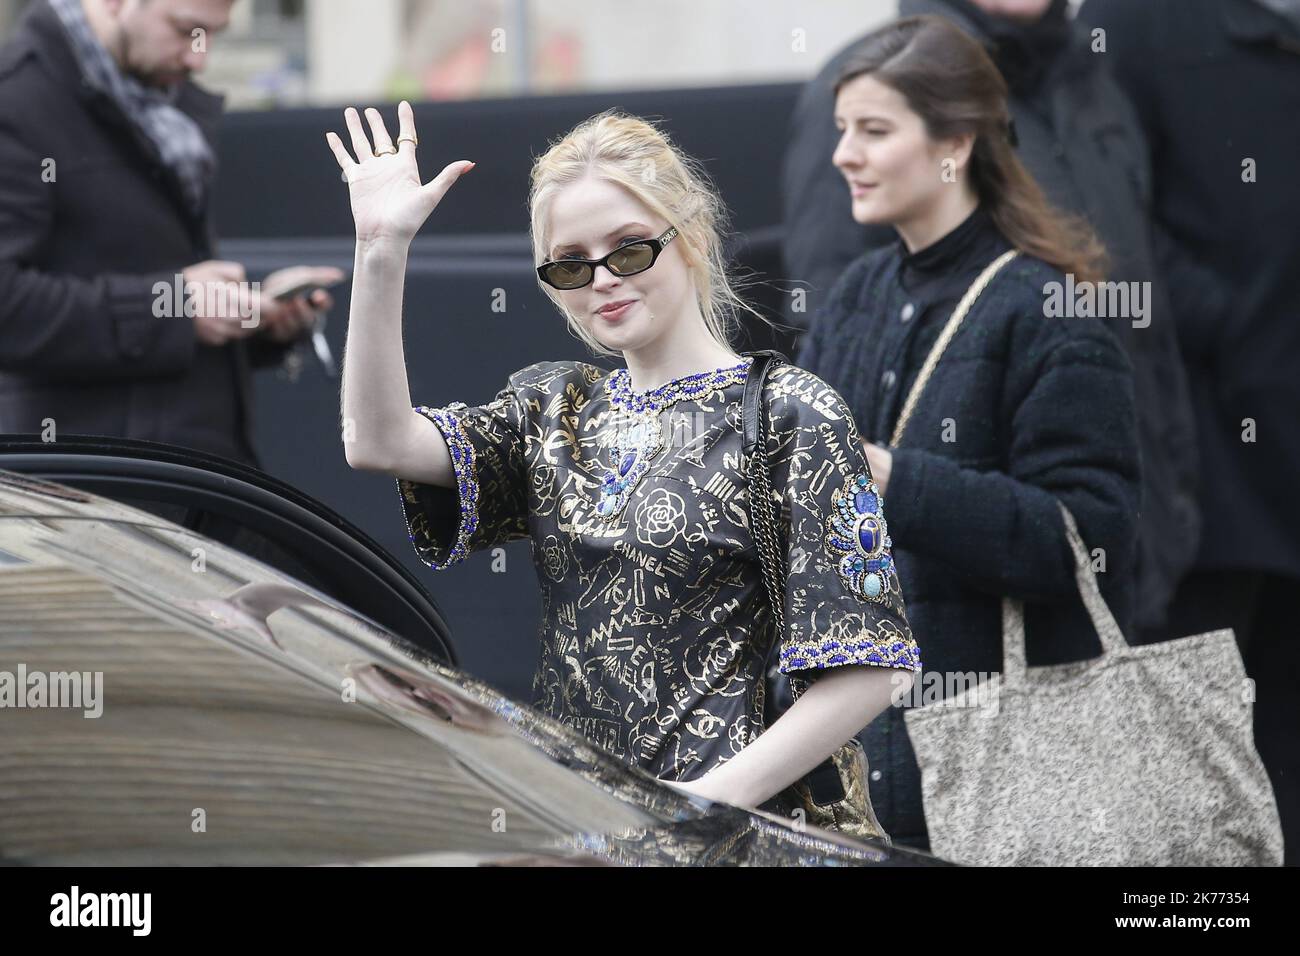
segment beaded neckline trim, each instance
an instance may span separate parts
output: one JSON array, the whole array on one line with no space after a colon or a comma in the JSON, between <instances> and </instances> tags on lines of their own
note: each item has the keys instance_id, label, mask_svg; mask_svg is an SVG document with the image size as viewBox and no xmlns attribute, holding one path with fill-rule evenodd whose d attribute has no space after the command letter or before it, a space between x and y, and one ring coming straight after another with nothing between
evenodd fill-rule
<instances>
[{"instance_id":1,"label":"beaded neckline trim","mask_svg":"<svg viewBox=\"0 0 1300 956\"><path fill-rule=\"evenodd\" d=\"M612 407L625 411L636 412L655 412L660 411L683 399L699 397L720 388L745 381L753 357L745 357L742 361L733 366L680 377L655 388L642 392L631 389L629 372L625 367L614 371L605 379L604 386Z\"/></svg>"}]
</instances>

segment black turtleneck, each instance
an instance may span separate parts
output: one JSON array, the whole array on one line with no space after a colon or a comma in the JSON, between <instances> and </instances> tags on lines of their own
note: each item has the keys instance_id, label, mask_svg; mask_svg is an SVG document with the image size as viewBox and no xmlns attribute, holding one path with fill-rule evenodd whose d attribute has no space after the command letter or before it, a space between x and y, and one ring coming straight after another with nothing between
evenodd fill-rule
<instances>
[{"instance_id":1,"label":"black turtleneck","mask_svg":"<svg viewBox=\"0 0 1300 956\"><path fill-rule=\"evenodd\" d=\"M931 284L952 285L943 281L955 266L959 267L995 245L1000 237L989 215L982 206L978 207L956 227L932 243L914 252L909 252L902 238L898 237L896 249L900 258L899 280L904 289L923 296Z\"/></svg>"},{"instance_id":2,"label":"black turtleneck","mask_svg":"<svg viewBox=\"0 0 1300 956\"><path fill-rule=\"evenodd\" d=\"M891 263L882 272L885 282L874 294L884 296L872 305L872 310L883 317L876 325L873 336L858 342L856 386L851 402L857 407L883 410L882 434L871 434L869 421L858 422L870 440L887 442L906 395L931 348L962 296L983 269L1010 247L983 207L978 207L960 225L929 245L910 254L900 237L892 248Z\"/></svg>"}]
</instances>

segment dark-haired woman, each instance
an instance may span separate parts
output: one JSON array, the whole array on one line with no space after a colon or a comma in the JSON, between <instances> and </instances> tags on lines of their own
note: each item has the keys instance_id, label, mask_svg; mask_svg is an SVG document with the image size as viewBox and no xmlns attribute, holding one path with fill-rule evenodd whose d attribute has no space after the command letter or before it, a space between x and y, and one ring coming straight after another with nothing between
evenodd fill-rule
<instances>
[{"instance_id":1,"label":"dark-haired woman","mask_svg":"<svg viewBox=\"0 0 1300 956\"><path fill-rule=\"evenodd\" d=\"M1139 466L1130 364L1103 319L1077 317L1064 298L1101 279L1105 254L1086 226L1053 210L1015 155L1003 79L983 48L943 18L917 17L891 23L866 38L836 84L835 122L842 134L832 161L847 179L855 221L893 225L898 243L865 253L845 270L801 345L797 362L845 395L860 427L873 473L891 504L891 528L902 544L895 557L915 632L927 647L927 666L945 680L919 680L908 704L1001 668L1001 598L1024 600L1030 666L1094 657L1100 648L1077 593L1072 559L1057 501L1069 508L1095 561L1103 594L1125 633L1131 632ZM919 777L900 707L879 716L865 731L874 808L896 841L928 848ZM988 282L927 377L897 447L889 446L906 399L955 308L986 267L1014 249L1015 253Z\"/></svg>"}]
</instances>

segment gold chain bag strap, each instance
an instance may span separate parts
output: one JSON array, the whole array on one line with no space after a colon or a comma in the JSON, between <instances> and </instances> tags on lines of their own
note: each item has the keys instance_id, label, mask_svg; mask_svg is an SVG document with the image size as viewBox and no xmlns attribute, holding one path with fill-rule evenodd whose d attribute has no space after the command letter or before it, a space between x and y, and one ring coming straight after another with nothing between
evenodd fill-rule
<instances>
[{"instance_id":1,"label":"gold chain bag strap","mask_svg":"<svg viewBox=\"0 0 1300 956\"><path fill-rule=\"evenodd\" d=\"M906 399L890 441L891 447L897 447L918 403L921 393L928 382L944 351L977 299L999 271L1019 253L1013 249L1001 255L986 267L967 290L953 312L927 356Z\"/></svg>"},{"instance_id":2,"label":"gold chain bag strap","mask_svg":"<svg viewBox=\"0 0 1300 956\"><path fill-rule=\"evenodd\" d=\"M757 548L774 624L774 640L778 645L784 633L785 558L779 543L767 447L768 417L762 396L765 380L773 364L786 358L776 352L762 351L749 353L753 358L742 402L742 419L751 529ZM853 737L804 778L796 781L769 801L781 814L791 815L795 809L802 809L807 823L861 840L879 840L892 845L871 807L867 777L867 760L861 744ZM765 690L766 675L760 682L760 693ZM792 683L792 695L797 699L799 692Z\"/></svg>"},{"instance_id":3,"label":"gold chain bag strap","mask_svg":"<svg viewBox=\"0 0 1300 956\"><path fill-rule=\"evenodd\" d=\"M965 293L931 349L906 399L890 441L891 448L898 446L921 395L944 351L975 302L1002 267L1018 255L1018 250L1011 249L1000 256L987 266L975 280Z\"/></svg>"}]
</instances>

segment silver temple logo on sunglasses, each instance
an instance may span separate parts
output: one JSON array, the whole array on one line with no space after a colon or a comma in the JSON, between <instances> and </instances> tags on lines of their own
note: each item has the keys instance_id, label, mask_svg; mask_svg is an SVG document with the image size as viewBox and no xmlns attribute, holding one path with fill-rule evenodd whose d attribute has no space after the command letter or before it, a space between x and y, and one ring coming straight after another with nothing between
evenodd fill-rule
<instances>
[{"instance_id":1,"label":"silver temple logo on sunglasses","mask_svg":"<svg viewBox=\"0 0 1300 956\"><path fill-rule=\"evenodd\" d=\"M679 234L677 227L671 227L656 239L647 239L630 242L617 248L598 260L575 258L559 259L544 263L536 268L539 278L556 289L567 291L584 287L593 281L595 268L603 265L613 274L622 277L634 275L647 270L653 265L667 244Z\"/></svg>"}]
</instances>

